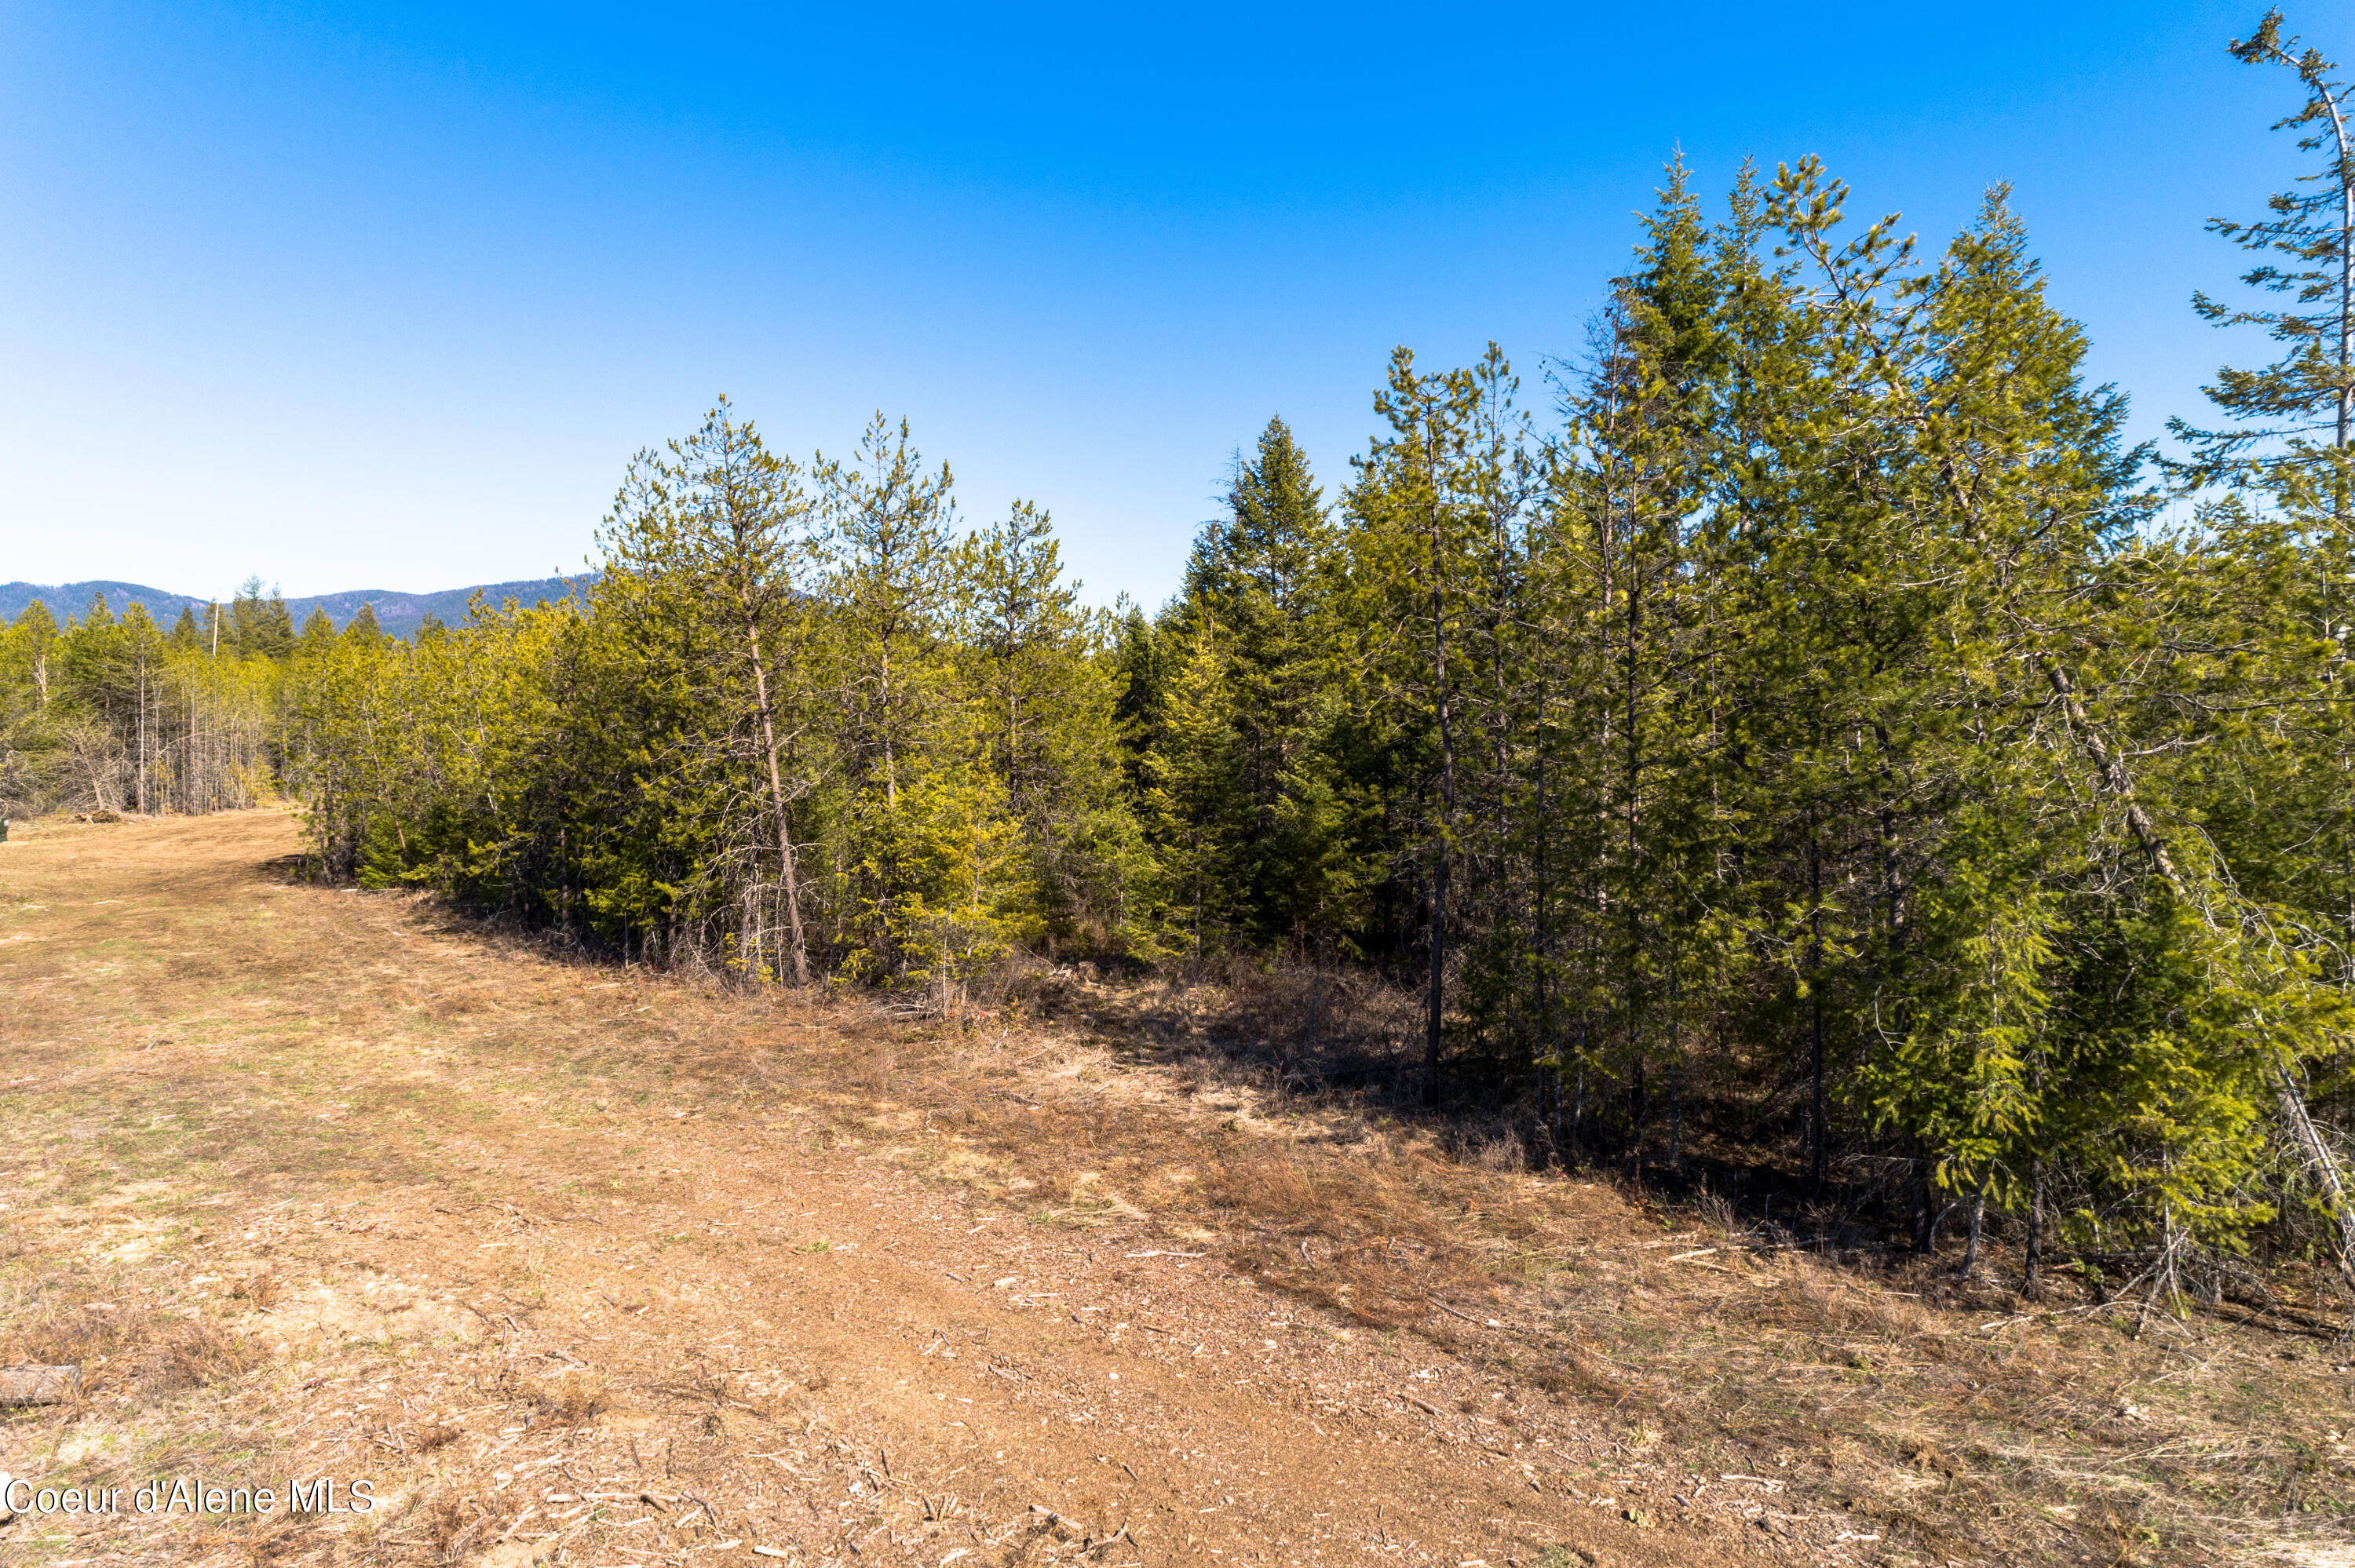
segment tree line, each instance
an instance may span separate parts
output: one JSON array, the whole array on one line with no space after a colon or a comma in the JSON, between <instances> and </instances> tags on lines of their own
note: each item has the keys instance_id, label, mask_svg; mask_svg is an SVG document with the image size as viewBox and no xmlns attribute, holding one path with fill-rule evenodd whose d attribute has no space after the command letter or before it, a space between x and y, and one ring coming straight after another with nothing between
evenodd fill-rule
<instances>
[{"instance_id":1,"label":"tree line","mask_svg":"<svg viewBox=\"0 0 2355 1568\"><path fill-rule=\"evenodd\" d=\"M253 807L277 795L284 773L284 714L297 655L311 656L337 632L324 615L315 613L298 636L283 599L254 577L227 605L212 604L202 614L186 606L167 632L135 601L117 613L101 594L61 624L48 605L37 599L0 631L0 814L23 817L77 807L139 813L194 813ZM376 636L373 617L364 610L350 629L356 636Z\"/></svg>"},{"instance_id":2,"label":"tree line","mask_svg":"<svg viewBox=\"0 0 2355 1568\"><path fill-rule=\"evenodd\" d=\"M2244 281L2282 309L2194 302L2211 321L2264 328L2281 357L2218 377L2216 429L2177 423L2170 451L2126 444L2125 395L2086 380L2087 334L2055 308L2004 190L1941 249L1849 217L1850 192L1814 160L1741 178L1713 212L1676 165L1584 346L1529 389L1496 346L1470 366L1428 369L1401 348L1374 399L1377 432L1329 496L1280 418L1243 455L1167 606L1091 609L1064 575L1049 517L1028 503L967 527L950 475L879 416L847 457L795 459L722 401L696 431L636 457L600 534L602 572L581 603L492 606L415 641L289 631L267 734L329 875L429 887L657 962L701 964L751 984L858 983L939 1001L1025 955L1215 972L1241 961L1356 967L1418 992L1412 1093L1514 1103L1548 1158L1677 1164L1701 1136L1782 1153L1806 1191L1880 1189L1920 1248L1950 1213L2018 1235L2032 1288L2051 1248L2131 1260L2167 1287L2217 1289L2251 1249L2301 1252L2355 1288L2355 1225L2342 1176L2355 945L2355 686L2348 663L2354 546L2355 178L2334 68L2268 17L2235 55L2297 76L2315 180L2220 233L2258 255ZM63 711L127 736L123 683ZM93 614L58 641L170 646Z\"/></svg>"},{"instance_id":3,"label":"tree line","mask_svg":"<svg viewBox=\"0 0 2355 1568\"><path fill-rule=\"evenodd\" d=\"M421 882L662 961L697 961L755 981L805 982L824 974L950 996L1016 948L1159 956L1149 849L1124 785L1110 622L1065 579L1047 516L1028 504L977 530L959 525L948 469L926 466L905 429L878 418L848 459L798 463L723 403L694 434L637 457L600 536L603 568L582 602L483 608L469 624L410 645L344 640L322 666L295 717L320 857L329 873L371 885Z\"/></svg>"}]
</instances>

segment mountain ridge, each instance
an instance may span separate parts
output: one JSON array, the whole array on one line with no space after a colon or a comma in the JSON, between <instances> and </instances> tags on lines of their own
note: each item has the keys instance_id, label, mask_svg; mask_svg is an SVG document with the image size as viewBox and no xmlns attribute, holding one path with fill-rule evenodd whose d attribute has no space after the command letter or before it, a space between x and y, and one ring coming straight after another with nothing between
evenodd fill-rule
<instances>
[{"instance_id":1,"label":"mountain ridge","mask_svg":"<svg viewBox=\"0 0 2355 1568\"><path fill-rule=\"evenodd\" d=\"M479 593L494 604L511 598L526 603L579 596L594 577L593 572L576 577L555 577L481 584L422 593L371 588L288 598L285 601L298 629L314 610L323 609L340 630L366 605L373 606L379 626L390 635L412 638L429 613L451 624L465 619L472 598ZM14 620L33 600L42 601L61 622L69 616L80 617L94 596L103 595L111 610L119 614L136 602L168 629L185 607L202 619L211 600L112 578L50 585L16 581L0 584L0 620Z\"/></svg>"}]
</instances>

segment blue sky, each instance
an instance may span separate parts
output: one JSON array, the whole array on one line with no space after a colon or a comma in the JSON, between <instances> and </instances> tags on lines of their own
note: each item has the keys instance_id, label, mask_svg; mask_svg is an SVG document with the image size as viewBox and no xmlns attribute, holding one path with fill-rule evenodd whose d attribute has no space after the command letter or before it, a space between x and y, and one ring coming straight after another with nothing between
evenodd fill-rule
<instances>
[{"instance_id":1,"label":"blue sky","mask_svg":"<svg viewBox=\"0 0 2355 1568\"><path fill-rule=\"evenodd\" d=\"M1499 340L1537 393L1545 356L1573 354L1674 147L1718 190L1741 160L1823 155L1872 216L1896 209L1930 241L1966 220L1989 181L2011 181L2061 304L2091 326L2096 375L2131 391L2141 434L2200 406L2197 387L2232 345L2187 310L2190 290L2228 286L2241 258L2200 228L2210 214L2248 215L2302 166L2269 122L2296 106L2295 81L2225 56L2262 5L1228 7L953 8L0 4L0 579L126 578L201 595L258 572L296 595L366 587L419 590L578 568L631 450L687 429L722 390L786 450L846 450L871 409L907 415L926 454L953 463L965 514L986 519L1020 495L1050 507L1092 599L1166 597L1235 450L1281 411L1334 491L1372 425L1369 395L1394 343L1452 364ZM2315 7L2289 22L2335 55L2355 50L2342 9Z\"/></svg>"}]
</instances>

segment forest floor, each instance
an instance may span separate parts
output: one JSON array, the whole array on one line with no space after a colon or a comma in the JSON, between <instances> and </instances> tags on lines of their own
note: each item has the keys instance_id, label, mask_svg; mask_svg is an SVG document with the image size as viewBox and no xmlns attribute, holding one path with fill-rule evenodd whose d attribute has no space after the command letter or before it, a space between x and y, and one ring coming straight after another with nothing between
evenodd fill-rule
<instances>
[{"instance_id":1,"label":"forest floor","mask_svg":"<svg viewBox=\"0 0 2355 1568\"><path fill-rule=\"evenodd\" d=\"M0 1469L27 1481L0 1532L10 1563L714 1563L1585 1565L2260 1562L2349 1566L2350 1352L2316 1300L2154 1323L2010 1299L1998 1284L1818 1249L1609 1182L1447 1158L1432 1128L1265 1094L1168 993L1074 985L1047 1015L898 1016L863 997L759 996L583 961L454 916L428 898L304 886L290 875L296 821L260 811L209 819L18 824L0 861L0 1364L79 1364L81 1384L63 1404L0 1409ZM166 1511L177 1479L204 1493L272 1489L274 1510ZM286 1482L325 1479L334 1506L289 1510ZM67 1489L119 1493L119 1512L64 1512Z\"/></svg>"}]
</instances>

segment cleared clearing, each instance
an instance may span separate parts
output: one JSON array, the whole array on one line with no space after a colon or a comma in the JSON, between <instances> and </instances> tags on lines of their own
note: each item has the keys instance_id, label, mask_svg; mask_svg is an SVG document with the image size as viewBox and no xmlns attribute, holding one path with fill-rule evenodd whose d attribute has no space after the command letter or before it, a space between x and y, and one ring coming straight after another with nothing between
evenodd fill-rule
<instances>
[{"instance_id":1,"label":"cleared clearing","mask_svg":"<svg viewBox=\"0 0 2355 1568\"><path fill-rule=\"evenodd\" d=\"M46 1488L122 1488L123 1514L22 1513L0 1528L11 1562L678 1563L1604 1563L2342 1561L2350 1353L2302 1314L2124 1332L2083 1314L2016 1315L1998 1291L1867 1274L1592 1183L1449 1162L1412 1128L1265 1102L1219 1075L1216 1054L1175 1051L1154 997L1073 993L1054 1018L899 1019L861 1000L758 999L582 962L455 920L426 901L293 883L293 819L257 812L99 826L35 823L0 853L0 1361L80 1364L69 1403L0 1412L0 1468ZM226 1488L367 1478L378 1499L368 1513L133 1513L134 1488L179 1476Z\"/></svg>"}]
</instances>

